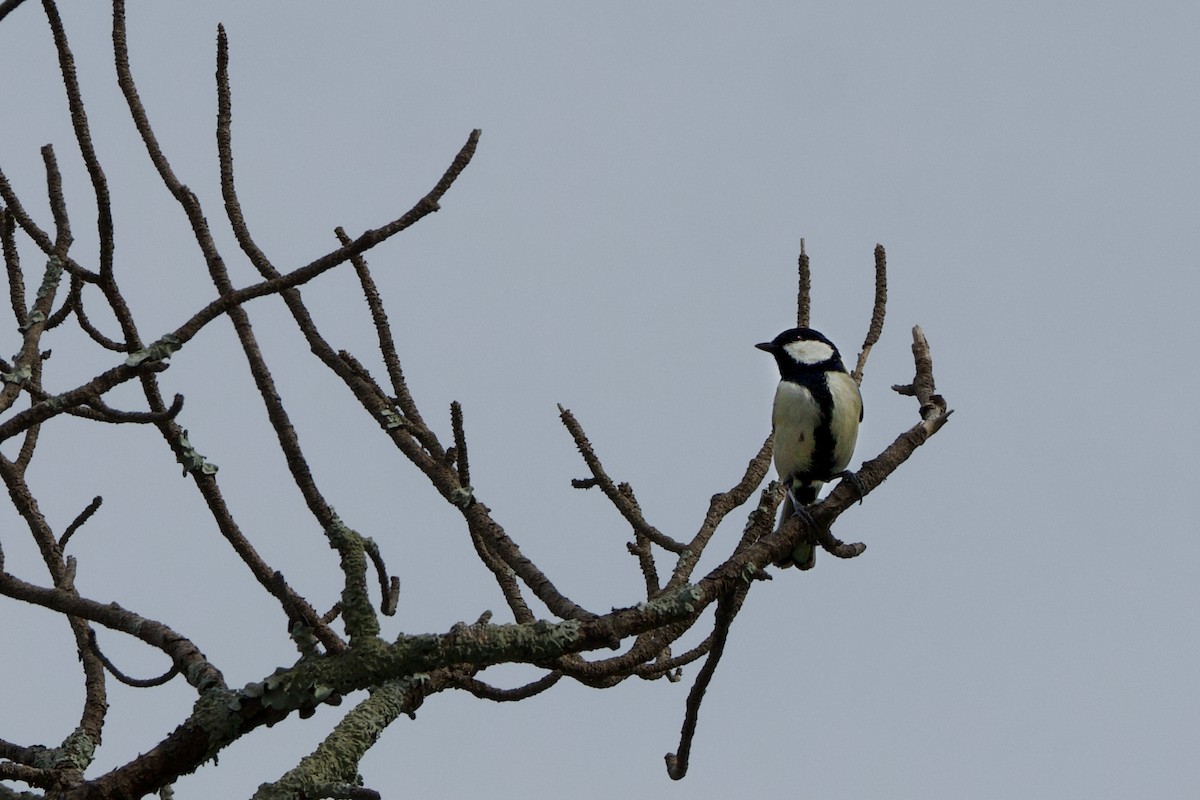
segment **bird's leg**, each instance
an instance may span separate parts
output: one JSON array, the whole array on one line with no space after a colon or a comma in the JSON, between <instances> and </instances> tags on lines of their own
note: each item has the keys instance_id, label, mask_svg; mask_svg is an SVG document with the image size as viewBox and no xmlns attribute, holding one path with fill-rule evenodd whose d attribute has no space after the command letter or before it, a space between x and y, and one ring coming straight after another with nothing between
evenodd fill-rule
<instances>
[{"instance_id":1,"label":"bird's leg","mask_svg":"<svg viewBox=\"0 0 1200 800\"><path fill-rule=\"evenodd\" d=\"M787 501L791 504L791 517L798 517L806 527L805 537L793 552L779 561L776 565L783 567L794 565L803 570L811 569L815 562L815 550L817 538L817 522L805 504L799 501L789 489L787 497Z\"/></svg>"}]
</instances>

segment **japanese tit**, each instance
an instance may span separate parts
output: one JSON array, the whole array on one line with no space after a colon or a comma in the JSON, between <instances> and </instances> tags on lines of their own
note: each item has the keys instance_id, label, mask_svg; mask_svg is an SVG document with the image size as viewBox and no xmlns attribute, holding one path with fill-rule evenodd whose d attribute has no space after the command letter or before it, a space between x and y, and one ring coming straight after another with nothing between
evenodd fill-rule
<instances>
[{"instance_id":1,"label":"japanese tit","mask_svg":"<svg viewBox=\"0 0 1200 800\"><path fill-rule=\"evenodd\" d=\"M852 456L863 411L859 386L848 373L834 344L822 334L809 328L795 328L783 332L770 342L755 345L773 355L782 376L775 394L773 409L773 458L780 480L788 490L782 506L781 523L794 514L806 514L805 506L815 501L823 483L843 474ZM779 566L795 565L804 571L813 567L815 559L815 548L812 542L803 542Z\"/></svg>"}]
</instances>

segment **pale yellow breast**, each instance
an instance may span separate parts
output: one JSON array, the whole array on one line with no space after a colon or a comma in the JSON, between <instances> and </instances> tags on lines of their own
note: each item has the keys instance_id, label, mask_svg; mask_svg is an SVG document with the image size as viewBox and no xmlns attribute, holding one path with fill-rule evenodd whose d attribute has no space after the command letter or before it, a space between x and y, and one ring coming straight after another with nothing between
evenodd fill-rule
<instances>
[{"instance_id":1,"label":"pale yellow breast","mask_svg":"<svg viewBox=\"0 0 1200 800\"><path fill-rule=\"evenodd\" d=\"M859 387L847 373L831 371L828 375L828 382L835 408L845 409L850 413L840 414L835 417L832 431L836 444L833 472L838 473L846 469L854 452L859 425L862 414L862 402Z\"/></svg>"},{"instance_id":2,"label":"pale yellow breast","mask_svg":"<svg viewBox=\"0 0 1200 800\"><path fill-rule=\"evenodd\" d=\"M820 421L820 408L808 389L795 383L782 381L777 386L773 414L774 436L774 461L779 477L784 478L794 473L807 471L812 463L810 455L813 431ZM806 446L794 446L798 443Z\"/></svg>"}]
</instances>

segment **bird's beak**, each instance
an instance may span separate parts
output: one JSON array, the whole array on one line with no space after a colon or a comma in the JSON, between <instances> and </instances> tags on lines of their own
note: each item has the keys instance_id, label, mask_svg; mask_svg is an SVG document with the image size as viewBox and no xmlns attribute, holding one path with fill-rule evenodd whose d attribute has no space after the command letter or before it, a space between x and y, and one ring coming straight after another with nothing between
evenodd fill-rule
<instances>
[{"instance_id":1,"label":"bird's beak","mask_svg":"<svg viewBox=\"0 0 1200 800\"><path fill-rule=\"evenodd\" d=\"M774 353L774 348L771 342L765 342L763 343L759 343L755 345L756 348L770 353Z\"/></svg>"}]
</instances>

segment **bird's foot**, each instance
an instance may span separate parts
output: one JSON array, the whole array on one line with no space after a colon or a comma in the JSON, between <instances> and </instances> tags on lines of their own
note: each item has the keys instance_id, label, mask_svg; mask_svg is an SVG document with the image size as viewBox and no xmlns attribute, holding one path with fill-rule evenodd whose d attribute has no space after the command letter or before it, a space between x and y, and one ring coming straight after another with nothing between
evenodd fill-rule
<instances>
[{"instance_id":1,"label":"bird's foot","mask_svg":"<svg viewBox=\"0 0 1200 800\"><path fill-rule=\"evenodd\" d=\"M794 565L802 571L811 569L815 564L815 553L818 524L805 505L795 505L792 516L799 518L807 528L806 538L800 542L796 549L776 565L783 567Z\"/></svg>"},{"instance_id":2,"label":"bird's foot","mask_svg":"<svg viewBox=\"0 0 1200 800\"><path fill-rule=\"evenodd\" d=\"M792 517L798 517L807 525L812 529L816 529L817 525L816 521L806 506L802 505L795 505L793 511Z\"/></svg>"},{"instance_id":3,"label":"bird's foot","mask_svg":"<svg viewBox=\"0 0 1200 800\"><path fill-rule=\"evenodd\" d=\"M858 496L858 502L862 504L865 494L865 488L856 473L850 470L846 470L839 473L838 477L847 482L854 488Z\"/></svg>"}]
</instances>

